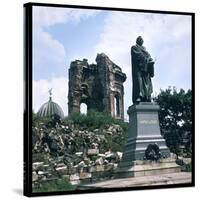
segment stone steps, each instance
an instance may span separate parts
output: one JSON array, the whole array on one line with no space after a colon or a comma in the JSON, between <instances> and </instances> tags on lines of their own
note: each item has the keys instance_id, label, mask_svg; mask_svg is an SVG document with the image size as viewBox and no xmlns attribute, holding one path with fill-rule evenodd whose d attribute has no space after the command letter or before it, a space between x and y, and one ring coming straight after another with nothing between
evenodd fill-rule
<instances>
[{"instance_id":1,"label":"stone steps","mask_svg":"<svg viewBox=\"0 0 200 200\"><path fill-rule=\"evenodd\" d=\"M80 190L94 189L107 188L122 188L142 186L164 185L177 184L182 184L191 183L192 181L192 177L191 172L177 172L179 173L174 173L158 175L149 176L137 177L124 178L108 180L106 181L97 182L92 184L81 185L77 188Z\"/></svg>"},{"instance_id":2,"label":"stone steps","mask_svg":"<svg viewBox=\"0 0 200 200\"><path fill-rule=\"evenodd\" d=\"M166 158L164 159L160 159L160 160L156 162L157 161L142 160L138 160L130 162L121 162L118 166L118 167L115 171L115 178L119 178L138 177L149 176L165 174L181 172L181 168L180 166L176 164L175 158Z\"/></svg>"}]
</instances>

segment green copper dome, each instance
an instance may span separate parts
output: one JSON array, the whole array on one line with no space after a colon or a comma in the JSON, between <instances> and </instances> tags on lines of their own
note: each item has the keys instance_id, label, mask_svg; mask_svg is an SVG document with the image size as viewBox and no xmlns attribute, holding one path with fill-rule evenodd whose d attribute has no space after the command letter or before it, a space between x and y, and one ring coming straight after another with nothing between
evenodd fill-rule
<instances>
[{"instance_id":1,"label":"green copper dome","mask_svg":"<svg viewBox=\"0 0 200 200\"><path fill-rule=\"evenodd\" d=\"M38 116L43 117L48 117L53 115L56 114L62 118L64 117L64 114L62 109L57 103L53 102L51 97L50 95L49 101L45 103L42 105L37 113Z\"/></svg>"}]
</instances>

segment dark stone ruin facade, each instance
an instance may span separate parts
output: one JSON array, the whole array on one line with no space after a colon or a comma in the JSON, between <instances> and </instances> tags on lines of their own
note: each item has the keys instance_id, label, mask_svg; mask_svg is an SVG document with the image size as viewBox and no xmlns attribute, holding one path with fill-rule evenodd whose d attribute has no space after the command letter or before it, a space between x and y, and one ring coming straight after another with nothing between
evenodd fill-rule
<instances>
[{"instance_id":1,"label":"dark stone ruin facade","mask_svg":"<svg viewBox=\"0 0 200 200\"><path fill-rule=\"evenodd\" d=\"M87 106L87 110L92 109L101 112L106 112L110 113L115 118L124 120L124 89L123 84L126 79L126 75L122 71L120 67L115 64L103 53L97 55L96 60L96 64L88 64L87 58L82 60L83 61L77 60L73 61L70 66L69 73L69 81L68 104L68 110L69 114L76 112L80 112L81 103L85 103Z\"/></svg>"}]
</instances>

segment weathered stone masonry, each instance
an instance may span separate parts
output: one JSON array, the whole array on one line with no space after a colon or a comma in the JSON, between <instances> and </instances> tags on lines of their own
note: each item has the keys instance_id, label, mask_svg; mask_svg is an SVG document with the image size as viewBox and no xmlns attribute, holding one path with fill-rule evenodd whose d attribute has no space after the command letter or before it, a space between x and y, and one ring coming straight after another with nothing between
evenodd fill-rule
<instances>
[{"instance_id":1,"label":"weathered stone masonry","mask_svg":"<svg viewBox=\"0 0 200 200\"><path fill-rule=\"evenodd\" d=\"M123 84L126 79L126 75L122 71L120 67L115 64L103 53L100 54L97 54L96 60L96 64L88 64L87 59L83 59L82 61L78 60L73 61L70 66L69 73L69 81L68 104L68 110L69 114L76 112L80 112L80 107L81 103L85 103L87 106L87 110L92 109L101 112L109 112L115 118L124 120L124 89Z\"/></svg>"}]
</instances>

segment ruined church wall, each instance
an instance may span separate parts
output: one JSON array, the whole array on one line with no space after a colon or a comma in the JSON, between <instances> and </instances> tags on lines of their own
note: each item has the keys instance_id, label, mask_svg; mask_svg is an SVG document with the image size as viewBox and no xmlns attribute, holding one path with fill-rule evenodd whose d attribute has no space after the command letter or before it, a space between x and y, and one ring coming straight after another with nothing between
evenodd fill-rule
<instances>
[{"instance_id":1,"label":"ruined church wall","mask_svg":"<svg viewBox=\"0 0 200 200\"><path fill-rule=\"evenodd\" d=\"M80 112L80 107L81 103L85 103L87 106L87 110L92 109L101 112L106 112L110 113L115 118L124 119L124 92L123 83L126 79L126 75L121 71L121 68L114 64L106 55L102 53L97 55L96 62L98 64L91 64L90 66L85 58L83 61L75 61L71 63L69 71L69 89L68 98L69 114L76 112Z\"/></svg>"}]
</instances>

